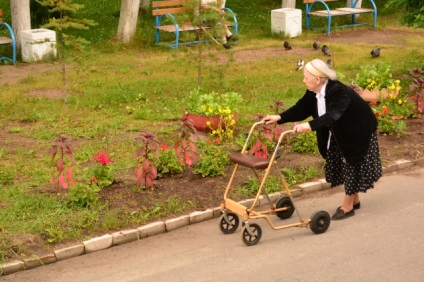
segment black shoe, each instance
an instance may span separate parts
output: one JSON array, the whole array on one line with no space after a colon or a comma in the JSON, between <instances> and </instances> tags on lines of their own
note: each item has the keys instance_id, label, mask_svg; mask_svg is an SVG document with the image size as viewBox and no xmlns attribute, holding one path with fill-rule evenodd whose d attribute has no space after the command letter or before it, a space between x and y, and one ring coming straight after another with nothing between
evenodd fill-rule
<instances>
[{"instance_id":1,"label":"black shoe","mask_svg":"<svg viewBox=\"0 0 424 282\"><path fill-rule=\"evenodd\" d=\"M225 49L231 49L231 47L228 43L224 43L223 46Z\"/></svg>"},{"instance_id":2,"label":"black shoe","mask_svg":"<svg viewBox=\"0 0 424 282\"><path fill-rule=\"evenodd\" d=\"M360 202L358 202L358 203L353 205L353 209L355 210L360 209Z\"/></svg>"},{"instance_id":3,"label":"black shoe","mask_svg":"<svg viewBox=\"0 0 424 282\"><path fill-rule=\"evenodd\" d=\"M354 215L355 215L354 209L348 212L344 212L341 208L340 206L338 209L337 207L336 213L330 218L333 220L340 220L345 219Z\"/></svg>"}]
</instances>

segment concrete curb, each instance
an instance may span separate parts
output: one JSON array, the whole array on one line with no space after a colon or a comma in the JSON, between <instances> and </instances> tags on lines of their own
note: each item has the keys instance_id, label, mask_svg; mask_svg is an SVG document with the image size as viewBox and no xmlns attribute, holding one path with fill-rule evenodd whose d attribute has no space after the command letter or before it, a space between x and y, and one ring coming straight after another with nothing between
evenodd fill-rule
<instances>
[{"instance_id":1,"label":"concrete curb","mask_svg":"<svg viewBox=\"0 0 424 282\"><path fill-rule=\"evenodd\" d=\"M87 240L77 245L53 251L53 253L42 257L32 256L23 260L16 260L0 265L0 277L20 271L52 263L58 261L75 257L88 253L98 251L122 244L128 243L159 234L167 232L186 226L219 217L221 209L220 206L202 211L196 211L186 215L164 221L154 222L140 227L136 229L125 230L105 235ZM330 185L323 178L316 181L300 184L291 190L293 197L298 197L302 195L324 190L330 189ZM409 168L415 166L424 166L424 157L413 161L401 159L392 164L383 167L383 175L392 172ZM275 201L285 193L277 192L269 195L272 201ZM246 206L251 206L254 199L249 199L239 202ZM267 199L261 195L259 205L267 204Z\"/></svg>"}]
</instances>

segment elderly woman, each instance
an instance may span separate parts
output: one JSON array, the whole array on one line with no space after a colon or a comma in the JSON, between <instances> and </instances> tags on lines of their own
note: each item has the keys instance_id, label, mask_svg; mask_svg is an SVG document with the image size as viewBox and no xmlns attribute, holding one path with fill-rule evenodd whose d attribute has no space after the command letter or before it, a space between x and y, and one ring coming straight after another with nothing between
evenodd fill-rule
<instances>
[{"instance_id":1,"label":"elderly woman","mask_svg":"<svg viewBox=\"0 0 424 282\"><path fill-rule=\"evenodd\" d=\"M279 115L268 115L262 120L267 124L276 122L281 123L302 121L312 116L311 121L296 124L293 129L297 133L316 131L318 147L321 154L326 161L325 166L326 181L333 187L344 184L345 194L342 204L331 218L335 220L345 219L355 214L354 209L360 209L359 192L365 193L368 189L373 188L375 183L382 175L382 170L377 137L377 120L369 105L354 90L337 80L337 74L321 60L315 59L305 64L303 81L307 89L302 98L293 106Z\"/></svg>"}]
</instances>

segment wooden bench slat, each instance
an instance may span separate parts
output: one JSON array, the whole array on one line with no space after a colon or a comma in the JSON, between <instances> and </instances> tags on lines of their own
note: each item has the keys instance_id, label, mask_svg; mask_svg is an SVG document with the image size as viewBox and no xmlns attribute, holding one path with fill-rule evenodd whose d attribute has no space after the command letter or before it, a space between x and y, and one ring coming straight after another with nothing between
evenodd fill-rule
<instances>
[{"instance_id":1,"label":"wooden bench slat","mask_svg":"<svg viewBox=\"0 0 424 282\"><path fill-rule=\"evenodd\" d=\"M316 1L314 0L304 0L303 3L306 4L310 4ZM340 0L321 0L324 2L333 2L338 1Z\"/></svg>"},{"instance_id":2,"label":"wooden bench slat","mask_svg":"<svg viewBox=\"0 0 424 282\"><path fill-rule=\"evenodd\" d=\"M174 8L160 9L152 10L152 15L155 16L164 15L169 13L170 14L175 14L188 12L193 10L192 9L185 7L181 7L179 8Z\"/></svg>"},{"instance_id":3,"label":"wooden bench slat","mask_svg":"<svg viewBox=\"0 0 424 282\"><path fill-rule=\"evenodd\" d=\"M172 0L170 1L153 1L152 4L152 8L168 7L179 6L183 6L184 2L183 0L176 0L172 1Z\"/></svg>"},{"instance_id":4,"label":"wooden bench slat","mask_svg":"<svg viewBox=\"0 0 424 282\"><path fill-rule=\"evenodd\" d=\"M357 14L366 13L375 12L371 9L363 8L336 8L336 10L349 12L351 14Z\"/></svg>"},{"instance_id":5,"label":"wooden bench slat","mask_svg":"<svg viewBox=\"0 0 424 282\"><path fill-rule=\"evenodd\" d=\"M12 43L12 39L7 37L0 37L0 45L5 44L10 44Z\"/></svg>"}]
</instances>

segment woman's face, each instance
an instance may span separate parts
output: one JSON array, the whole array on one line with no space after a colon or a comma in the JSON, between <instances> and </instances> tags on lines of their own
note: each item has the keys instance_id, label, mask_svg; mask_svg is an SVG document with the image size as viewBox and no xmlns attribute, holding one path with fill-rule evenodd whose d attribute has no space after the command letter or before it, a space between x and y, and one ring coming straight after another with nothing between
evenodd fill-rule
<instances>
[{"instance_id":1,"label":"woman's face","mask_svg":"<svg viewBox=\"0 0 424 282\"><path fill-rule=\"evenodd\" d=\"M304 74L303 82L305 83L305 84L308 90L316 92L320 91L322 86L320 78L312 74L308 71L305 68L303 72Z\"/></svg>"}]
</instances>

